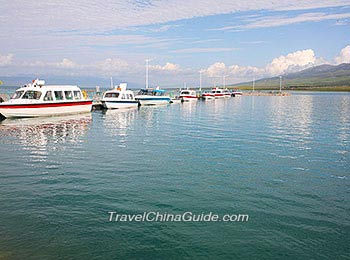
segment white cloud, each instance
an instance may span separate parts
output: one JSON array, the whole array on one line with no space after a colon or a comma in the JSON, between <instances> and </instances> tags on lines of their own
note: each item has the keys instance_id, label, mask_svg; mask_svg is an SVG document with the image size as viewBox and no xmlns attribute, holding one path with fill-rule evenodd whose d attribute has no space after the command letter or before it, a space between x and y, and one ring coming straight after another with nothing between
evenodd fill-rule
<instances>
[{"instance_id":1,"label":"white cloud","mask_svg":"<svg viewBox=\"0 0 350 260\"><path fill-rule=\"evenodd\" d=\"M12 64L13 58L13 54L3 55L0 54L0 66L7 66Z\"/></svg>"},{"instance_id":2,"label":"white cloud","mask_svg":"<svg viewBox=\"0 0 350 260\"><path fill-rule=\"evenodd\" d=\"M284 56L283 55L274 59L268 64L261 68L252 66L244 66L234 65L228 66L222 62L217 62L209 66L205 71L205 75L208 77L222 78L225 74L231 81L238 82L246 80L250 80L254 77L259 78L275 76L287 73L299 71L306 68L313 66L318 65L325 62L323 58L316 58L313 50L309 49L307 50L303 50L290 53Z\"/></svg>"},{"instance_id":3,"label":"white cloud","mask_svg":"<svg viewBox=\"0 0 350 260\"><path fill-rule=\"evenodd\" d=\"M221 31L241 29L250 29L263 28L276 27L306 22L317 22L327 20L334 20L350 18L350 13L334 14L329 14L318 12L316 13L306 13L298 15L293 17L287 16L272 16L256 17L250 18L244 21L242 25L225 26L220 28L210 29L216 31Z\"/></svg>"},{"instance_id":4,"label":"white cloud","mask_svg":"<svg viewBox=\"0 0 350 260\"><path fill-rule=\"evenodd\" d=\"M176 72L180 70L180 66L177 64L175 64L167 62L164 66L158 65L152 65L148 67L152 70L166 71L171 72Z\"/></svg>"},{"instance_id":5,"label":"white cloud","mask_svg":"<svg viewBox=\"0 0 350 260\"><path fill-rule=\"evenodd\" d=\"M96 64L89 65L86 67L92 67L104 72L111 73L109 74L118 73L129 70L129 64L125 61L121 59L117 58L107 58L107 59L94 63Z\"/></svg>"},{"instance_id":6,"label":"white cloud","mask_svg":"<svg viewBox=\"0 0 350 260\"><path fill-rule=\"evenodd\" d=\"M253 1L239 0L235 1L229 0L182 0L166 1L167 0L141 2L142 1L99 1L95 0L89 1L79 0L73 1L63 0L35 1L16 0L12 1L3 1L0 22L6 28L11 28L12 31L19 30L19 32L29 31L34 32L52 30L80 30L89 29L102 31L133 26L167 23L167 22L214 15L257 10L303 10L330 7L349 6L349 0L309 0L297 1L283 0L275 1L267 0Z\"/></svg>"},{"instance_id":7,"label":"white cloud","mask_svg":"<svg viewBox=\"0 0 350 260\"><path fill-rule=\"evenodd\" d=\"M347 45L347 46L343 48L340 52L340 54L336 57L335 58L336 65L337 64L346 63L350 63L350 45Z\"/></svg>"},{"instance_id":8,"label":"white cloud","mask_svg":"<svg viewBox=\"0 0 350 260\"><path fill-rule=\"evenodd\" d=\"M72 69L80 67L78 66L79 65L69 59L65 58L60 62L53 65L57 66L59 68L68 69Z\"/></svg>"},{"instance_id":9,"label":"white cloud","mask_svg":"<svg viewBox=\"0 0 350 260\"><path fill-rule=\"evenodd\" d=\"M226 74L227 73L227 69L225 63L221 62L216 62L208 67L205 71L206 74L210 77L220 77Z\"/></svg>"},{"instance_id":10,"label":"white cloud","mask_svg":"<svg viewBox=\"0 0 350 260\"><path fill-rule=\"evenodd\" d=\"M283 74L289 72L293 72L301 70L314 65L316 61L316 58L313 50L309 49L306 50L298 51L291 53L290 53L285 56L281 56L272 60L272 62L267 65L266 68L267 73L271 75L276 75Z\"/></svg>"}]
</instances>

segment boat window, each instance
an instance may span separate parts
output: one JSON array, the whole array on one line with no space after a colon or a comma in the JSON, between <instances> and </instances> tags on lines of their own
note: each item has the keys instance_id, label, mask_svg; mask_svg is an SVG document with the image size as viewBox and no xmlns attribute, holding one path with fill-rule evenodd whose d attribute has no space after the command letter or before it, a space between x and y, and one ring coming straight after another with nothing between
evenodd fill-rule
<instances>
[{"instance_id":1,"label":"boat window","mask_svg":"<svg viewBox=\"0 0 350 260\"><path fill-rule=\"evenodd\" d=\"M72 91L64 91L65 96L66 100L73 100L73 95Z\"/></svg>"},{"instance_id":2,"label":"boat window","mask_svg":"<svg viewBox=\"0 0 350 260\"><path fill-rule=\"evenodd\" d=\"M128 94L128 99L133 99L133 98L132 94Z\"/></svg>"},{"instance_id":3,"label":"boat window","mask_svg":"<svg viewBox=\"0 0 350 260\"><path fill-rule=\"evenodd\" d=\"M24 92L25 91L16 91L12 97L10 98L15 99L19 99L21 97Z\"/></svg>"},{"instance_id":4,"label":"boat window","mask_svg":"<svg viewBox=\"0 0 350 260\"><path fill-rule=\"evenodd\" d=\"M118 98L119 97L119 93L106 93L105 96L107 98Z\"/></svg>"},{"instance_id":5,"label":"boat window","mask_svg":"<svg viewBox=\"0 0 350 260\"><path fill-rule=\"evenodd\" d=\"M79 91L74 91L74 99L76 100L80 100L81 98L81 92Z\"/></svg>"},{"instance_id":6,"label":"boat window","mask_svg":"<svg viewBox=\"0 0 350 260\"><path fill-rule=\"evenodd\" d=\"M147 89L141 89L138 93L138 95L153 95L153 91L151 91Z\"/></svg>"},{"instance_id":7,"label":"boat window","mask_svg":"<svg viewBox=\"0 0 350 260\"><path fill-rule=\"evenodd\" d=\"M63 92L61 91L54 91L55 96L56 100L64 100Z\"/></svg>"},{"instance_id":8,"label":"boat window","mask_svg":"<svg viewBox=\"0 0 350 260\"><path fill-rule=\"evenodd\" d=\"M126 98L125 94L122 94L122 99L126 99Z\"/></svg>"},{"instance_id":9,"label":"boat window","mask_svg":"<svg viewBox=\"0 0 350 260\"><path fill-rule=\"evenodd\" d=\"M37 100L41 98L40 97L42 93L39 91L27 90L29 91L26 91L22 98L23 99L33 99Z\"/></svg>"},{"instance_id":10,"label":"boat window","mask_svg":"<svg viewBox=\"0 0 350 260\"><path fill-rule=\"evenodd\" d=\"M53 101L52 92L53 91L47 91L45 95L43 100L46 101Z\"/></svg>"}]
</instances>

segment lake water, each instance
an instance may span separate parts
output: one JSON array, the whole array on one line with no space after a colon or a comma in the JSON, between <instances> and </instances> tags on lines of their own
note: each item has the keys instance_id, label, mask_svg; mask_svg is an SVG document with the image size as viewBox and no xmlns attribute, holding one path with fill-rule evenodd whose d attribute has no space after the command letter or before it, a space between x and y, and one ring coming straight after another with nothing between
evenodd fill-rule
<instances>
[{"instance_id":1,"label":"lake water","mask_svg":"<svg viewBox=\"0 0 350 260\"><path fill-rule=\"evenodd\" d=\"M127 258L160 259L175 259L192 258L217 259L350 259L350 95L346 93L311 93L303 92L287 97L244 97L187 104L175 104L158 107L145 107L124 111L96 111L91 114L50 118L11 120L1 121L0 126L0 259L123 259ZM243 222L136 222L109 221L110 211L126 214L140 214L144 212L210 214L248 214L250 220Z\"/></svg>"}]
</instances>

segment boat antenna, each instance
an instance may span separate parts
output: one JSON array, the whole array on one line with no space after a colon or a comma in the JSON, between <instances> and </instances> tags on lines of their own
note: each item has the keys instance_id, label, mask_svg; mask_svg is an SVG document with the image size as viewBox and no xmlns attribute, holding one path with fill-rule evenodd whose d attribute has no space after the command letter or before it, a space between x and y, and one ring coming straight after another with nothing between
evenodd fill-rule
<instances>
[{"instance_id":1,"label":"boat antenna","mask_svg":"<svg viewBox=\"0 0 350 260\"><path fill-rule=\"evenodd\" d=\"M112 90L114 88L113 79L114 78L110 77L110 84Z\"/></svg>"},{"instance_id":2,"label":"boat antenna","mask_svg":"<svg viewBox=\"0 0 350 260\"><path fill-rule=\"evenodd\" d=\"M149 85L149 74L148 76L149 72L149 67L148 69L149 63L152 59L147 59L145 60L146 64L146 89L148 89Z\"/></svg>"},{"instance_id":3,"label":"boat antenna","mask_svg":"<svg viewBox=\"0 0 350 260\"><path fill-rule=\"evenodd\" d=\"M224 90L226 87L226 77L229 77L227 75L223 75L223 86Z\"/></svg>"},{"instance_id":4,"label":"boat antenna","mask_svg":"<svg viewBox=\"0 0 350 260\"><path fill-rule=\"evenodd\" d=\"M255 90L255 77L253 77L253 93Z\"/></svg>"}]
</instances>

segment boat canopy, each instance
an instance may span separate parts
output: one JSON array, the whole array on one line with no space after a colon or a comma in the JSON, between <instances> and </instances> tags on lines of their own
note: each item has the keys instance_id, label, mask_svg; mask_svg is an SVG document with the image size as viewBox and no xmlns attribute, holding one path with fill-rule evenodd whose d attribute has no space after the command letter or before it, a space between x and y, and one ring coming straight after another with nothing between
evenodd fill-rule
<instances>
[{"instance_id":1,"label":"boat canopy","mask_svg":"<svg viewBox=\"0 0 350 260\"><path fill-rule=\"evenodd\" d=\"M163 93L167 91L159 89L153 89L149 88L147 89L141 89L140 91L147 93L148 92Z\"/></svg>"}]
</instances>

